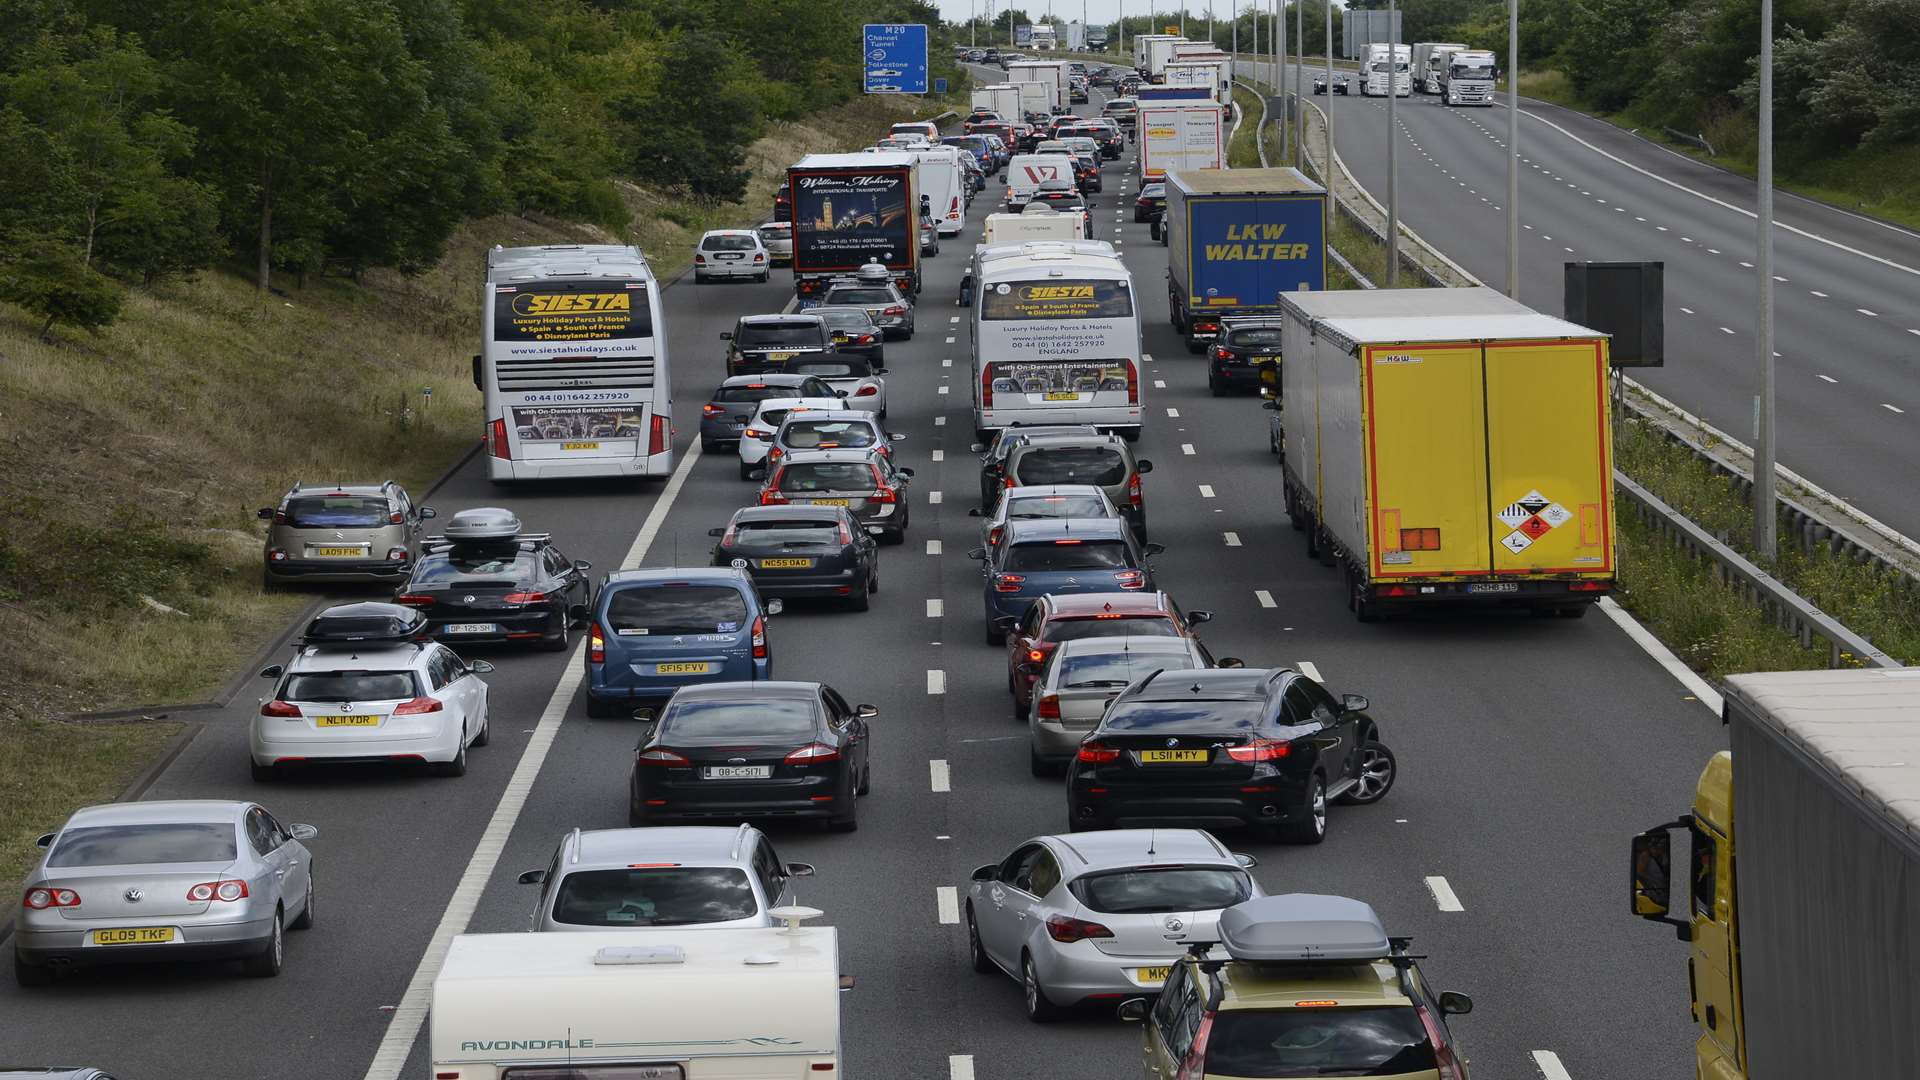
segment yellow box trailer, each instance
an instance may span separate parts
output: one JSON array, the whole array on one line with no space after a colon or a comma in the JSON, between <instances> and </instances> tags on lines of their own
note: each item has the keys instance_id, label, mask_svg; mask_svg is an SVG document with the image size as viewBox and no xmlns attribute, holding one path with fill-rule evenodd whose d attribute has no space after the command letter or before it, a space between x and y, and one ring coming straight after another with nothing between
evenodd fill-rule
<instances>
[{"instance_id":1,"label":"yellow box trailer","mask_svg":"<svg viewBox=\"0 0 1920 1080\"><path fill-rule=\"evenodd\" d=\"M1365 622L1388 610L1448 601L1519 607L1577 616L1614 586L1615 566L1607 335L1532 310L1488 288L1286 292L1278 401L1286 509L1293 527L1306 533L1309 553L1345 572L1349 607Z\"/></svg>"}]
</instances>

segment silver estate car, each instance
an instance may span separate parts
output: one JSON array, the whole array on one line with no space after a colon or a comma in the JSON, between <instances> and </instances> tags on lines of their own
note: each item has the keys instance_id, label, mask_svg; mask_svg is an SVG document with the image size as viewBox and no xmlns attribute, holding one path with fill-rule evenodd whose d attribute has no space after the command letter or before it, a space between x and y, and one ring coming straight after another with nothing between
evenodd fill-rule
<instances>
[{"instance_id":1,"label":"silver estate car","mask_svg":"<svg viewBox=\"0 0 1920 1080\"><path fill-rule=\"evenodd\" d=\"M1216 927L1221 910L1264 893L1247 871L1256 860L1229 851L1209 833L1198 829L1138 829L1037 837L1023 843L1000 861L974 870L965 906L970 962L977 973L1005 972L1022 983L1027 1016L1038 1023L1053 1020L1075 1005L1117 1001L1157 991L1191 942L1217 941Z\"/></svg>"},{"instance_id":2,"label":"silver estate car","mask_svg":"<svg viewBox=\"0 0 1920 1080\"><path fill-rule=\"evenodd\" d=\"M1034 685L1028 710L1031 772L1036 776L1059 775L1077 751L1081 741L1097 726L1107 706L1125 688L1156 671L1187 670L1215 666L1202 645L1192 636L1127 636L1068 639L1050 652Z\"/></svg>"},{"instance_id":3,"label":"silver estate car","mask_svg":"<svg viewBox=\"0 0 1920 1080\"><path fill-rule=\"evenodd\" d=\"M59 831L39 838L46 853L26 880L14 934L16 979L22 987L47 986L62 969L101 964L199 959L239 959L245 974L270 978L281 973L284 955L283 931L310 928L314 916L311 856L302 842L319 834L310 824L283 825L259 804L238 801L182 800L117 803L79 809Z\"/></svg>"},{"instance_id":4,"label":"silver estate car","mask_svg":"<svg viewBox=\"0 0 1920 1080\"><path fill-rule=\"evenodd\" d=\"M562 839L547 870L526 870L518 882L541 887L531 918L532 931L576 931L692 925L703 927L765 927L779 925L769 911L796 902L794 879L813 876L812 864L782 862L764 832L745 823L737 827L703 826L573 830Z\"/></svg>"},{"instance_id":5,"label":"silver estate car","mask_svg":"<svg viewBox=\"0 0 1920 1080\"><path fill-rule=\"evenodd\" d=\"M378 483L323 485L295 484L275 506L259 508L256 516L270 523L265 541L263 587L268 588L294 581L405 583L418 554L423 522L436 515L432 507L414 505L402 487L391 480Z\"/></svg>"}]
</instances>

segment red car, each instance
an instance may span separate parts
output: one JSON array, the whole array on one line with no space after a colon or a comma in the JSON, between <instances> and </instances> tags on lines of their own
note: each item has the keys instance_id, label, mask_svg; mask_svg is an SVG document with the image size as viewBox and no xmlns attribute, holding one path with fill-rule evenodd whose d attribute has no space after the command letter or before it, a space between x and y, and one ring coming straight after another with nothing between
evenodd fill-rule
<instances>
[{"instance_id":1,"label":"red car","mask_svg":"<svg viewBox=\"0 0 1920 1080\"><path fill-rule=\"evenodd\" d=\"M1182 612L1167 593L1110 592L1044 596L1033 604L1014 630L1007 634L1008 662L1008 687L1013 700L1013 714L1016 720L1026 722L1032 687L1044 662L1059 642L1080 638L1128 636L1175 636L1192 638L1209 667L1216 661L1200 642L1193 628L1214 618L1211 611Z\"/></svg>"}]
</instances>

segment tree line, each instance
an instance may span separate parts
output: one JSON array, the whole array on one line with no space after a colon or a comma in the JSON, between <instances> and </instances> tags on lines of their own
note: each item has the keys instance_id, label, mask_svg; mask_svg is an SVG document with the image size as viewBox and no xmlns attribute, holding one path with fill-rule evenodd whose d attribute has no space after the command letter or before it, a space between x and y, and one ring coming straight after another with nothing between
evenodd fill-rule
<instances>
[{"instance_id":1,"label":"tree line","mask_svg":"<svg viewBox=\"0 0 1920 1080\"><path fill-rule=\"evenodd\" d=\"M746 150L770 121L794 119L861 94L860 26L864 21L940 23L928 0L118 0L0 0L0 278L0 296L55 324L100 328L117 317L127 289L233 260L265 290L277 274L358 274L377 267L417 273L436 262L460 222L489 213L538 211L621 230L629 219L616 182L622 178L697 200L737 200L747 185ZM951 68L943 38L931 55L936 68Z\"/></svg>"}]
</instances>

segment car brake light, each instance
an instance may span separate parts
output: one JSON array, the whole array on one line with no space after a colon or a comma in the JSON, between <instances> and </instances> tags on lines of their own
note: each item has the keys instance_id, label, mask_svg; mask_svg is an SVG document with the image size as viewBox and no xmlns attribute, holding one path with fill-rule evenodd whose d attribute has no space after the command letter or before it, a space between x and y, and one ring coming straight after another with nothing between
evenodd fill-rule
<instances>
[{"instance_id":1,"label":"car brake light","mask_svg":"<svg viewBox=\"0 0 1920 1080\"><path fill-rule=\"evenodd\" d=\"M1129 476L1127 488L1129 504L1136 510L1143 509L1143 488L1140 474L1136 471Z\"/></svg>"},{"instance_id":2,"label":"car brake light","mask_svg":"<svg viewBox=\"0 0 1920 1080\"><path fill-rule=\"evenodd\" d=\"M844 545L850 545L853 541L852 534L846 522L842 519L837 526L839 542Z\"/></svg>"},{"instance_id":3,"label":"car brake light","mask_svg":"<svg viewBox=\"0 0 1920 1080\"><path fill-rule=\"evenodd\" d=\"M743 436L758 439L764 439L768 437L768 432L763 431L749 427L743 431Z\"/></svg>"},{"instance_id":4,"label":"car brake light","mask_svg":"<svg viewBox=\"0 0 1920 1080\"><path fill-rule=\"evenodd\" d=\"M1195 332L1217 332L1219 328L1218 321L1197 321L1193 324Z\"/></svg>"},{"instance_id":5,"label":"car brake light","mask_svg":"<svg viewBox=\"0 0 1920 1080\"><path fill-rule=\"evenodd\" d=\"M1568 591L1585 592L1605 592L1612 586L1609 582L1597 580L1579 580L1568 582Z\"/></svg>"},{"instance_id":6,"label":"car brake light","mask_svg":"<svg viewBox=\"0 0 1920 1080\"><path fill-rule=\"evenodd\" d=\"M1261 738L1256 738L1243 745L1227 748L1227 755L1233 760L1243 762L1271 761L1288 757L1290 753L1290 744L1283 742Z\"/></svg>"},{"instance_id":7,"label":"car brake light","mask_svg":"<svg viewBox=\"0 0 1920 1080\"><path fill-rule=\"evenodd\" d=\"M995 526L989 530L987 544L990 548L996 546L1002 534L1003 530L1001 526Z\"/></svg>"},{"instance_id":8,"label":"car brake light","mask_svg":"<svg viewBox=\"0 0 1920 1080\"><path fill-rule=\"evenodd\" d=\"M1216 345L1210 350L1214 359L1223 361L1231 359L1232 355L1228 349L1223 346Z\"/></svg>"},{"instance_id":9,"label":"car brake light","mask_svg":"<svg viewBox=\"0 0 1920 1080\"><path fill-rule=\"evenodd\" d=\"M768 657L768 653L765 632L765 621L764 616L756 616L751 629L752 658L757 659L764 659Z\"/></svg>"},{"instance_id":10,"label":"car brake light","mask_svg":"<svg viewBox=\"0 0 1920 1080\"><path fill-rule=\"evenodd\" d=\"M1139 378L1137 367L1132 360L1126 360L1128 403L1133 404L1139 404L1140 400Z\"/></svg>"},{"instance_id":11,"label":"car brake light","mask_svg":"<svg viewBox=\"0 0 1920 1080\"><path fill-rule=\"evenodd\" d=\"M186 894L189 901L198 902L209 902L216 899L225 902L234 902L249 897L249 890L245 881L236 879L225 879L217 881L199 883L190 887Z\"/></svg>"},{"instance_id":12,"label":"car brake light","mask_svg":"<svg viewBox=\"0 0 1920 1080\"><path fill-rule=\"evenodd\" d=\"M408 555L408 549L402 546L396 546L389 549L387 553L387 560L393 562L401 562L405 561Z\"/></svg>"},{"instance_id":13,"label":"car brake light","mask_svg":"<svg viewBox=\"0 0 1920 1080\"><path fill-rule=\"evenodd\" d=\"M722 415L727 411L723 406L711 403L703 405L703 417L713 417Z\"/></svg>"},{"instance_id":14,"label":"car brake light","mask_svg":"<svg viewBox=\"0 0 1920 1080\"><path fill-rule=\"evenodd\" d=\"M297 706L282 700L275 700L264 703L261 707L259 715L286 718L300 718L304 714Z\"/></svg>"},{"instance_id":15,"label":"car brake light","mask_svg":"<svg viewBox=\"0 0 1920 1080\"><path fill-rule=\"evenodd\" d=\"M765 258L764 254L756 253L754 256L753 261L756 263L764 262Z\"/></svg>"},{"instance_id":16,"label":"car brake light","mask_svg":"<svg viewBox=\"0 0 1920 1080\"><path fill-rule=\"evenodd\" d=\"M1118 760L1121 752L1116 748L1107 746L1097 742L1086 742L1081 745L1076 756L1078 761L1084 763L1097 764L1110 763Z\"/></svg>"},{"instance_id":17,"label":"car brake light","mask_svg":"<svg viewBox=\"0 0 1920 1080\"><path fill-rule=\"evenodd\" d=\"M685 767L691 764L688 758L676 751L662 748L653 748L637 753L635 759L637 765L660 767Z\"/></svg>"},{"instance_id":18,"label":"car brake light","mask_svg":"<svg viewBox=\"0 0 1920 1080\"><path fill-rule=\"evenodd\" d=\"M590 627L588 660L592 663L605 663L605 635L600 625L596 622Z\"/></svg>"},{"instance_id":19,"label":"car brake light","mask_svg":"<svg viewBox=\"0 0 1920 1080\"><path fill-rule=\"evenodd\" d=\"M1135 569L1129 569L1116 572L1115 576L1116 582L1121 589L1139 589L1143 587L1145 582L1145 576L1142 571Z\"/></svg>"},{"instance_id":20,"label":"car brake light","mask_svg":"<svg viewBox=\"0 0 1920 1080\"><path fill-rule=\"evenodd\" d=\"M665 453L668 449L669 423L668 418L660 415L654 415L651 419L648 452L650 456Z\"/></svg>"},{"instance_id":21,"label":"car brake light","mask_svg":"<svg viewBox=\"0 0 1920 1080\"><path fill-rule=\"evenodd\" d=\"M770 461L777 460L784 455L784 450L777 446L769 449L768 458Z\"/></svg>"},{"instance_id":22,"label":"car brake light","mask_svg":"<svg viewBox=\"0 0 1920 1080\"><path fill-rule=\"evenodd\" d=\"M783 505L788 502L787 497L782 492L778 490L779 474L776 473L774 477L760 493L759 505Z\"/></svg>"},{"instance_id":23,"label":"car brake light","mask_svg":"<svg viewBox=\"0 0 1920 1080\"><path fill-rule=\"evenodd\" d=\"M990 408L994 405L993 386L993 364L982 364L980 392L981 408Z\"/></svg>"},{"instance_id":24,"label":"car brake light","mask_svg":"<svg viewBox=\"0 0 1920 1080\"><path fill-rule=\"evenodd\" d=\"M696 252L694 259L695 263L703 263L706 261L703 254Z\"/></svg>"},{"instance_id":25,"label":"car brake light","mask_svg":"<svg viewBox=\"0 0 1920 1080\"><path fill-rule=\"evenodd\" d=\"M819 743L812 743L790 752L783 760L786 765L804 765L823 764L839 760L841 756L838 749Z\"/></svg>"},{"instance_id":26,"label":"car brake light","mask_svg":"<svg viewBox=\"0 0 1920 1080\"><path fill-rule=\"evenodd\" d=\"M898 305L886 307L881 314L892 316L903 316L907 314L907 310L904 306Z\"/></svg>"},{"instance_id":27,"label":"car brake light","mask_svg":"<svg viewBox=\"0 0 1920 1080\"><path fill-rule=\"evenodd\" d=\"M505 594L502 598L504 602L511 604L526 604L541 603L547 600L547 593L535 591L519 591Z\"/></svg>"},{"instance_id":28,"label":"car brake light","mask_svg":"<svg viewBox=\"0 0 1920 1080\"><path fill-rule=\"evenodd\" d=\"M394 599L396 603L407 606L420 607L431 607L435 602L435 597L431 595L409 594L401 594Z\"/></svg>"},{"instance_id":29,"label":"car brake light","mask_svg":"<svg viewBox=\"0 0 1920 1080\"><path fill-rule=\"evenodd\" d=\"M389 517L389 523L396 525L403 524L405 520L404 514L397 512L390 512Z\"/></svg>"},{"instance_id":30,"label":"car brake light","mask_svg":"<svg viewBox=\"0 0 1920 1080\"><path fill-rule=\"evenodd\" d=\"M24 907L34 910L44 910L49 908L76 907L81 903L79 896L74 890L62 888L37 887L26 891L22 902Z\"/></svg>"},{"instance_id":31,"label":"car brake light","mask_svg":"<svg viewBox=\"0 0 1920 1080\"><path fill-rule=\"evenodd\" d=\"M1047 919L1045 925L1050 937L1059 942L1068 943L1094 938L1112 938L1113 934L1108 928L1100 924L1063 915L1054 915Z\"/></svg>"},{"instance_id":32,"label":"car brake light","mask_svg":"<svg viewBox=\"0 0 1920 1080\"><path fill-rule=\"evenodd\" d=\"M1057 720L1061 718L1061 711L1057 695L1047 694L1039 699L1037 705L1037 716L1041 719L1048 719Z\"/></svg>"},{"instance_id":33,"label":"car brake light","mask_svg":"<svg viewBox=\"0 0 1920 1080\"><path fill-rule=\"evenodd\" d=\"M1019 592L1025 580L1023 575L1004 573L994 575L994 583L996 591L1004 593L1014 593Z\"/></svg>"},{"instance_id":34,"label":"car brake light","mask_svg":"<svg viewBox=\"0 0 1920 1080\"><path fill-rule=\"evenodd\" d=\"M443 711L444 706L442 702L437 699L421 696L409 700L400 704L393 709L393 715L397 716L408 715L418 715Z\"/></svg>"},{"instance_id":35,"label":"car brake light","mask_svg":"<svg viewBox=\"0 0 1920 1080\"><path fill-rule=\"evenodd\" d=\"M868 383L859 387L854 396L857 397L870 397L877 396L879 388L876 384Z\"/></svg>"},{"instance_id":36,"label":"car brake light","mask_svg":"<svg viewBox=\"0 0 1920 1080\"><path fill-rule=\"evenodd\" d=\"M492 457L500 459L509 459L511 455L508 442L506 423L504 419L494 419L490 425L490 452Z\"/></svg>"}]
</instances>

